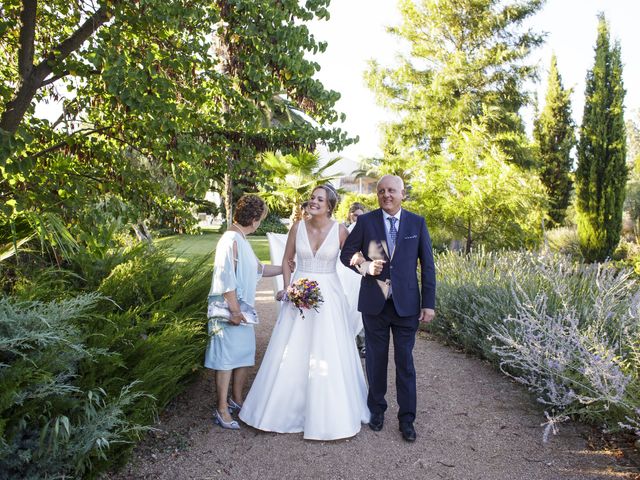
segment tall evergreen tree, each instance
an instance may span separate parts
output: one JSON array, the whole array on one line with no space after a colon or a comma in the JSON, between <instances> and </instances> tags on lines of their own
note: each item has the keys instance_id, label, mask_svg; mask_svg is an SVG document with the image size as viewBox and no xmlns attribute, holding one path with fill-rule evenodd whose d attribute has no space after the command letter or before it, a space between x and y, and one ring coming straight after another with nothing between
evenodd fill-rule
<instances>
[{"instance_id":1,"label":"tall evergreen tree","mask_svg":"<svg viewBox=\"0 0 640 480\"><path fill-rule=\"evenodd\" d=\"M409 157L419 151L421 158L438 154L450 136L475 122L486 124L491 137L512 162L525 165L530 160L528 144L519 110L529 99L522 85L535 75L535 68L525 61L531 50L542 42L542 37L533 31L522 28L524 22L542 7L544 0L505 1L501 0L458 0L454 1L422 0L400 0L399 5L403 23L388 30L408 43L410 49L396 68L385 68L372 61L367 77L370 86L376 93L381 104L400 113L401 120L386 126L384 150L387 158L398 156Z\"/></svg>"},{"instance_id":2,"label":"tall evergreen tree","mask_svg":"<svg viewBox=\"0 0 640 480\"><path fill-rule=\"evenodd\" d=\"M540 178L547 191L549 198L549 215L554 226L561 225L565 217L570 198L572 183L570 176L570 172L572 165L571 150L575 143L574 125L571 116L570 90L564 90L557 66L557 60L554 53L551 60L545 104L544 108L534 123L534 136L540 156Z\"/></svg>"},{"instance_id":3,"label":"tall evergreen tree","mask_svg":"<svg viewBox=\"0 0 640 480\"><path fill-rule=\"evenodd\" d=\"M611 45L608 25L604 16L600 15L596 45L594 67L587 73L585 95L585 104L578 147L578 163L576 178L578 233L581 251L587 261L602 261L612 254L619 241L622 222L622 214L627 176L626 155L626 139L623 104L625 92L623 85L620 46L618 42Z\"/></svg>"}]
</instances>

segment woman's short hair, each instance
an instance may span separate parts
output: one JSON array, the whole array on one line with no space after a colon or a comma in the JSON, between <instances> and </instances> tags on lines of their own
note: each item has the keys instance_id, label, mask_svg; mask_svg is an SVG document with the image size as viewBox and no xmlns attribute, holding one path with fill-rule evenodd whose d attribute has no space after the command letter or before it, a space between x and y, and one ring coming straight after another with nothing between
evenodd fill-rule
<instances>
[{"instance_id":1,"label":"woman's short hair","mask_svg":"<svg viewBox=\"0 0 640 480\"><path fill-rule=\"evenodd\" d=\"M245 194L237 202L234 210L233 221L238 224L245 227L251 225L254 221L261 220L266 216L268 210L266 204L263 199L256 195L252 194Z\"/></svg>"},{"instance_id":2,"label":"woman's short hair","mask_svg":"<svg viewBox=\"0 0 640 480\"><path fill-rule=\"evenodd\" d=\"M332 215L339 201L339 197L337 192L332 185L327 183L325 184L317 185L314 189L314 191L318 189L322 189L325 191L327 198L327 202L329 209L328 213L330 217Z\"/></svg>"},{"instance_id":3,"label":"woman's short hair","mask_svg":"<svg viewBox=\"0 0 640 480\"><path fill-rule=\"evenodd\" d=\"M358 210L360 210L364 213L368 212L367 208L361 203L359 202L355 202L350 205L348 213L350 214L353 213Z\"/></svg>"}]
</instances>

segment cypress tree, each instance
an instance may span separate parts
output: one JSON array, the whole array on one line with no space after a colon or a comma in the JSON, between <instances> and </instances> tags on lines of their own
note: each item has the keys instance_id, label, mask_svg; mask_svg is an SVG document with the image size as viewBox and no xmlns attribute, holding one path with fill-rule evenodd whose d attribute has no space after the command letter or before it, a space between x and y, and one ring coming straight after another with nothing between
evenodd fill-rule
<instances>
[{"instance_id":1,"label":"cypress tree","mask_svg":"<svg viewBox=\"0 0 640 480\"><path fill-rule=\"evenodd\" d=\"M534 136L540 156L540 178L548 193L550 206L548 213L554 227L561 225L566 215L566 210L569 203L572 184L570 173L572 166L571 150L575 143L574 125L571 116L570 90L564 90L557 66L557 60L554 54L551 61L544 109L534 123Z\"/></svg>"},{"instance_id":2,"label":"cypress tree","mask_svg":"<svg viewBox=\"0 0 640 480\"><path fill-rule=\"evenodd\" d=\"M578 162L576 173L576 204L579 242L582 253L587 261L602 261L612 254L619 241L622 222L622 214L627 176L626 155L626 139L623 104L625 92L622 80L622 67L619 42L610 45L608 25L603 15L600 16L593 69L587 73L585 96L585 103L577 154Z\"/></svg>"}]
</instances>

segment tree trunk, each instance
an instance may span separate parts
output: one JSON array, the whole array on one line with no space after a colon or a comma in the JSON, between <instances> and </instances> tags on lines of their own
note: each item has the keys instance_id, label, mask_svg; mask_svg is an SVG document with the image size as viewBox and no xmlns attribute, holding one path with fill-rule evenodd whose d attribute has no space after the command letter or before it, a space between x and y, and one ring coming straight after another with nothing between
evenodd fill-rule
<instances>
[{"instance_id":1,"label":"tree trunk","mask_svg":"<svg viewBox=\"0 0 640 480\"><path fill-rule=\"evenodd\" d=\"M233 219L233 180L231 174L233 170L233 160L230 155L227 159L227 172L224 177L224 201L225 205L226 215L227 228L232 225Z\"/></svg>"},{"instance_id":2,"label":"tree trunk","mask_svg":"<svg viewBox=\"0 0 640 480\"><path fill-rule=\"evenodd\" d=\"M46 78L52 73L54 67L59 64L71 54L79 49L85 41L101 26L108 21L107 7L101 7L90 17L70 36L57 45L51 47L52 52L36 66L33 65L33 55L35 36L35 11L37 7L37 1L31 0L25 2L21 17L20 47L19 58L19 71L21 78L18 89L12 99L7 103L0 119L0 129L12 134L16 132L38 89L42 87Z\"/></svg>"},{"instance_id":3,"label":"tree trunk","mask_svg":"<svg viewBox=\"0 0 640 480\"><path fill-rule=\"evenodd\" d=\"M153 241L152 236L146 225L144 221L140 221L132 226L137 237L140 242L146 242L152 245Z\"/></svg>"}]
</instances>

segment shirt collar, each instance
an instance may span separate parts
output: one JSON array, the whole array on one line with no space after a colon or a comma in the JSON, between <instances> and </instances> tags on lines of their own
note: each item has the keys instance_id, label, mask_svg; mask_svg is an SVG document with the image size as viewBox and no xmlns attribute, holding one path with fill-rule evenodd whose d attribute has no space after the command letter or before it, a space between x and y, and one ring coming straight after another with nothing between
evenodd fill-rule
<instances>
[{"instance_id":1,"label":"shirt collar","mask_svg":"<svg viewBox=\"0 0 640 480\"><path fill-rule=\"evenodd\" d=\"M388 221L387 219L392 216L396 218L399 224L399 222L402 210L401 208L395 215L391 215L386 212L387 211L382 210L383 216L385 223Z\"/></svg>"}]
</instances>

